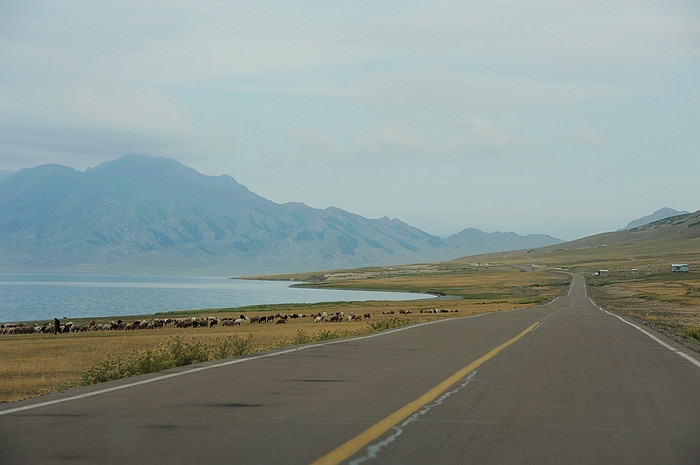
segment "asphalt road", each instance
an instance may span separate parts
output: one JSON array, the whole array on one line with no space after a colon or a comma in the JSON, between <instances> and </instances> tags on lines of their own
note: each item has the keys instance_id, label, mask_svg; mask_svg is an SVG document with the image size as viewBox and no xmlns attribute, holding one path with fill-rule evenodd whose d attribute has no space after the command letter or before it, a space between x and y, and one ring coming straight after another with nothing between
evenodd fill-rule
<instances>
[{"instance_id":1,"label":"asphalt road","mask_svg":"<svg viewBox=\"0 0 700 465\"><path fill-rule=\"evenodd\" d=\"M650 329L636 327L594 305L587 297L583 278L577 275L568 293L545 306L424 324L362 338L313 345L192 366L59 393L24 402L0 405L0 464L94 463L107 464L308 464L312 463L425 464L662 464L700 464L700 364L697 355Z\"/></svg>"}]
</instances>

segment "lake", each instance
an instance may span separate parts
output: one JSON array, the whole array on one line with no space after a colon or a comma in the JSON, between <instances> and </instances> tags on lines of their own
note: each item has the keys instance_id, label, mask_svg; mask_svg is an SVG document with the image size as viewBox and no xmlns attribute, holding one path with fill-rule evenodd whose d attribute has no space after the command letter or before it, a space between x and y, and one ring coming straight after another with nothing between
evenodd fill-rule
<instances>
[{"instance_id":1,"label":"lake","mask_svg":"<svg viewBox=\"0 0 700 465\"><path fill-rule=\"evenodd\" d=\"M0 322L38 321L67 318L140 315L169 311L236 307L265 304L382 300L391 301L433 298L433 295L394 292L333 290L321 289L291 288L291 282L241 280L222 277L140 276L57 274L0 274Z\"/></svg>"}]
</instances>

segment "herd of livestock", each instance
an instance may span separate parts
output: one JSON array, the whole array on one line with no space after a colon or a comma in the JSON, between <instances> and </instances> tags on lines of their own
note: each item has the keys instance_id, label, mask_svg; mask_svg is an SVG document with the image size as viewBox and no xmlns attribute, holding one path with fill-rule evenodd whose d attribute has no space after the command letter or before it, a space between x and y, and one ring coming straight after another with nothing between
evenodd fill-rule
<instances>
[{"instance_id":1,"label":"herd of livestock","mask_svg":"<svg viewBox=\"0 0 700 465\"><path fill-rule=\"evenodd\" d=\"M286 324L289 319L307 318L306 314L293 313L288 315L279 314L248 316L242 314L238 317L212 317L152 318L127 322L120 319L104 323L98 323L93 320L89 324L79 325L70 322L63 322L54 317L54 322L36 323L7 323L0 325L0 335L21 334L56 334L76 332L155 329L170 326L178 328L191 328L221 326L241 326L245 324ZM329 322L352 322L371 318L371 314L356 315L351 313L347 315L343 312L338 312L330 315L326 312L313 313L308 316L314 323ZM446 313L452 311L433 309L420 310L421 313ZM399 314L410 314L411 310L400 310ZM383 314L394 314L394 311L390 311Z\"/></svg>"}]
</instances>

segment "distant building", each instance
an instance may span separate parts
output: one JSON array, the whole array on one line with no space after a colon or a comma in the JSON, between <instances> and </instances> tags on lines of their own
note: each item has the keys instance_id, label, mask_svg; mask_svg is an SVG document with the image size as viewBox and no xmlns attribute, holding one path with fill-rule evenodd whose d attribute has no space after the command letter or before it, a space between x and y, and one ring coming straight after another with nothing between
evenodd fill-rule
<instances>
[{"instance_id":1,"label":"distant building","mask_svg":"<svg viewBox=\"0 0 700 465\"><path fill-rule=\"evenodd\" d=\"M603 269L599 270L599 275L607 275L609 271L606 269Z\"/></svg>"},{"instance_id":2,"label":"distant building","mask_svg":"<svg viewBox=\"0 0 700 465\"><path fill-rule=\"evenodd\" d=\"M689 268L688 264L672 264L671 267L671 272L689 272Z\"/></svg>"}]
</instances>

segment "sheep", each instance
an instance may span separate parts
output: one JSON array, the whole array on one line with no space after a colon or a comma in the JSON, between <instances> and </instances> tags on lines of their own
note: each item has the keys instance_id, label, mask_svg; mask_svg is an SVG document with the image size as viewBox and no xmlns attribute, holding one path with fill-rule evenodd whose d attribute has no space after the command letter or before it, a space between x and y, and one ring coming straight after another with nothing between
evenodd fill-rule
<instances>
[{"instance_id":1,"label":"sheep","mask_svg":"<svg viewBox=\"0 0 700 465\"><path fill-rule=\"evenodd\" d=\"M186 328L194 326L192 320L188 319L187 319L177 322L175 326L179 328Z\"/></svg>"}]
</instances>

